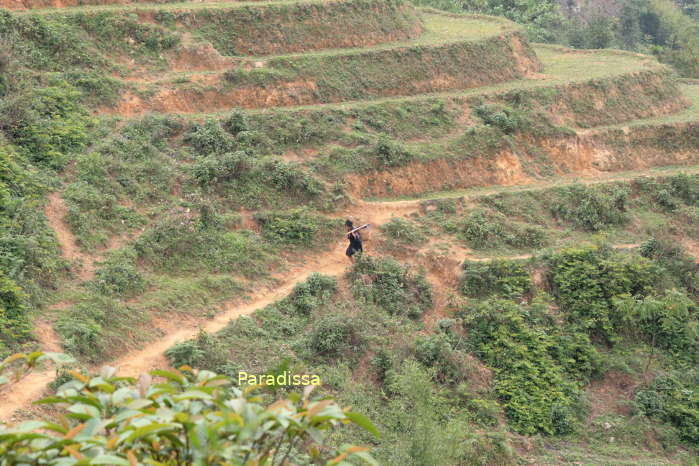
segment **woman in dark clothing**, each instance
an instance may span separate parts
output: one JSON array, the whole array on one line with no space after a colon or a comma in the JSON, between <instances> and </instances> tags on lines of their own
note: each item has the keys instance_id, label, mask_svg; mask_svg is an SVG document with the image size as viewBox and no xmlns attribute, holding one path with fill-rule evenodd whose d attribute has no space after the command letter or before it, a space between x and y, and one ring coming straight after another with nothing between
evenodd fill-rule
<instances>
[{"instance_id":1,"label":"woman in dark clothing","mask_svg":"<svg viewBox=\"0 0 699 466\"><path fill-rule=\"evenodd\" d=\"M353 222L351 220L347 220L345 224L348 233L347 238L349 241L349 245L345 253L352 262L355 254L363 251L363 247L362 242L361 235L359 231L351 232L354 228Z\"/></svg>"}]
</instances>

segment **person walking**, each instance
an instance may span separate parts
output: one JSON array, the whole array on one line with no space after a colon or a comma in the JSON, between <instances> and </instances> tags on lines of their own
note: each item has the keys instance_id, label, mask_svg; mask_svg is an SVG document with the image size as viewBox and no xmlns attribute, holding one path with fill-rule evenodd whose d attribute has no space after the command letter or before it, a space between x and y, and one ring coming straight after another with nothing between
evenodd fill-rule
<instances>
[{"instance_id":1,"label":"person walking","mask_svg":"<svg viewBox=\"0 0 699 466\"><path fill-rule=\"evenodd\" d=\"M363 245L362 241L361 234L358 229L355 228L353 222L348 219L345 223L347 231L347 235L346 236L349 241L349 245L346 251L346 254L352 263L354 260L354 256L358 253L363 252Z\"/></svg>"}]
</instances>

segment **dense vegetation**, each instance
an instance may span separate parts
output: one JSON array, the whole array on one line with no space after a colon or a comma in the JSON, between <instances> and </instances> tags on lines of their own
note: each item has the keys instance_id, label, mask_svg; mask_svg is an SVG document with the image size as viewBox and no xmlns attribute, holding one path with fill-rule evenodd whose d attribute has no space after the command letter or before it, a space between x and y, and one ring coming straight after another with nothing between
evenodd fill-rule
<instances>
[{"instance_id":1,"label":"dense vegetation","mask_svg":"<svg viewBox=\"0 0 699 466\"><path fill-rule=\"evenodd\" d=\"M455 12L474 12L504 16L526 26L530 39L537 41L561 43L578 48L618 48L654 54L662 61L671 64L684 76L699 77L699 17L696 3L692 0L674 2L670 0L616 0L608 2L594 2L543 0L516 1L490 0L419 0L415 3ZM562 11L559 4L569 7Z\"/></svg>"}]
</instances>

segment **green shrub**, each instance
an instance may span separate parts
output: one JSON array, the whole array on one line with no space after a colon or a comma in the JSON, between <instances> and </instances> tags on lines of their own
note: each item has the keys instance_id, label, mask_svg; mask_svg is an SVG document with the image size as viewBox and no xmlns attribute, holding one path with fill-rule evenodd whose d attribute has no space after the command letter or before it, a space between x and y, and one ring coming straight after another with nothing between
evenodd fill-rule
<instances>
[{"instance_id":1,"label":"green shrub","mask_svg":"<svg viewBox=\"0 0 699 466\"><path fill-rule=\"evenodd\" d=\"M239 179L253 168L255 162L249 154L243 151L236 151L238 152L215 153L197 160L192 167L192 174L195 181L202 187L210 186Z\"/></svg>"},{"instance_id":2,"label":"green shrub","mask_svg":"<svg viewBox=\"0 0 699 466\"><path fill-rule=\"evenodd\" d=\"M278 159L265 159L260 165L260 171L263 177L267 179L279 192L288 192L296 194L304 194L308 196L317 196L323 192L323 188L321 182L297 165L286 163Z\"/></svg>"},{"instance_id":3,"label":"green shrub","mask_svg":"<svg viewBox=\"0 0 699 466\"><path fill-rule=\"evenodd\" d=\"M589 246L584 248L564 250L548 258L550 270L550 278L555 296L568 320L590 332L592 336L601 337L611 342L618 340L618 332L622 324L614 306L614 299L625 294L642 297L651 292L659 272L650 260L637 256L625 257L608 249Z\"/></svg>"},{"instance_id":4,"label":"green shrub","mask_svg":"<svg viewBox=\"0 0 699 466\"><path fill-rule=\"evenodd\" d=\"M19 286L2 271L0 271L0 358L6 357L11 350L15 348L20 343L29 339L31 335L31 326L26 306L26 296Z\"/></svg>"},{"instance_id":5,"label":"green shrub","mask_svg":"<svg viewBox=\"0 0 699 466\"><path fill-rule=\"evenodd\" d=\"M53 168L61 168L70 155L82 152L87 146L94 121L80 103L81 93L65 82L60 82L55 85L36 89L26 95L21 94L1 110L5 120L0 126L27 157L31 160Z\"/></svg>"},{"instance_id":6,"label":"green shrub","mask_svg":"<svg viewBox=\"0 0 699 466\"><path fill-rule=\"evenodd\" d=\"M423 242L426 240L426 236L420 227L413 222L402 218L392 217L391 220L380 227L385 236L390 239L402 243L409 243L414 244Z\"/></svg>"},{"instance_id":7,"label":"green shrub","mask_svg":"<svg viewBox=\"0 0 699 466\"><path fill-rule=\"evenodd\" d=\"M308 338L308 345L310 349L315 355L332 358L338 357L343 353L347 351L360 348L361 342L361 337L353 321L350 316L336 314L327 314L321 318L313 328Z\"/></svg>"},{"instance_id":8,"label":"green shrub","mask_svg":"<svg viewBox=\"0 0 699 466\"><path fill-rule=\"evenodd\" d=\"M570 432L581 407L580 402L581 392L577 384L567 377L563 366L550 354L556 342L546 331L527 321L530 312L536 310L520 307L508 301L482 302L464 313L464 324L469 333L469 345L496 373L494 389L504 408L512 429L524 434L534 434L538 432L549 434L558 434Z\"/></svg>"},{"instance_id":9,"label":"green shrub","mask_svg":"<svg viewBox=\"0 0 699 466\"><path fill-rule=\"evenodd\" d=\"M570 222L578 228L588 231L599 231L607 227L624 224L627 220L626 213L627 209L626 205L629 194L625 189L614 187L611 192L599 187L590 187L582 185L576 185L568 187L554 189L553 194L557 201L551 208L552 215L556 218Z\"/></svg>"},{"instance_id":10,"label":"green shrub","mask_svg":"<svg viewBox=\"0 0 699 466\"><path fill-rule=\"evenodd\" d=\"M379 165L385 167L394 167L401 166L406 164L415 158L415 155L406 149L402 144L385 134L381 134L374 148L374 153Z\"/></svg>"},{"instance_id":11,"label":"green shrub","mask_svg":"<svg viewBox=\"0 0 699 466\"><path fill-rule=\"evenodd\" d=\"M508 466L518 464L518 456L516 451L510 443L506 434L500 433L490 433L468 432L463 442L459 458L459 465L470 466L493 465Z\"/></svg>"},{"instance_id":12,"label":"green shrub","mask_svg":"<svg viewBox=\"0 0 699 466\"><path fill-rule=\"evenodd\" d=\"M87 105L100 106L112 105L116 104L120 96L122 85L120 81L110 77L100 72L92 71L71 71L63 74L64 79L69 82L81 91L81 98Z\"/></svg>"},{"instance_id":13,"label":"green shrub","mask_svg":"<svg viewBox=\"0 0 699 466\"><path fill-rule=\"evenodd\" d=\"M322 237L326 237L339 229L339 222L312 213L305 208L287 211L256 213L254 218L262 226L262 236L273 243L310 246L317 242Z\"/></svg>"},{"instance_id":14,"label":"green shrub","mask_svg":"<svg viewBox=\"0 0 699 466\"><path fill-rule=\"evenodd\" d=\"M654 208L659 205L665 210L672 212L678 210L682 205L695 206L699 200L699 179L695 176L684 174L679 174L664 178L649 178L651 179L639 178L634 181L634 185L639 192L649 197L652 201L651 207Z\"/></svg>"},{"instance_id":15,"label":"green shrub","mask_svg":"<svg viewBox=\"0 0 699 466\"><path fill-rule=\"evenodd\" d=\"M222 128L219 122L212 119L210 119L200 124L194 124L185 135L184 141L192 146L198 156L203 156L218 153L233 152L236 148L236 144L234 138Z\"/></svg>"},{"instance_id":16,"label":"green shrub","mask_svg":"<svg viewBox=\"0 0 699 466\"><path fill-rule=\"evenodd\" d=\"M145 219L134 210L123 206L118 201L117 196L102 189L97 185L82 181L77 181L68 185L63 193L63 197L68 207L68 213L65 219L78 238L81 246L90 249L106 244L106 240L111 234L119 232L127 228L133 228L144 223Z\"/></svg>"},{"instance_id":17,"label":"green shrub","mask_svg":"<svg viewBox=\"0 0 699 466\"><path fill-rule=\"evenodd\" d=\"M56 324L56 329L63 341L63 347L74 356L79 357L85 361L94 363L102 361L107 357L114 357L118 346L124 347L124 335L132 332L135 325L143 322L143 315L129 308L123 302L111 297L100 295L92 295L87 299L82 300L61 314Z\"/></svg>"},{"instance_id":18,"label":"green shrub","mask_svg":"<svg viewBox=\"0 0 699 466\"><path fill-rule=\"evenodd\" d=\"M355 296L367 302L378 305L392 315L406 315L415 319L433 306L432 287L423 275L412 272L408 266L403 266L394 260L387 258L374 258L370 256L362 255L355 262L349 275Z\"/></svg>"},{"instance_id":19,"label":"green shrub","mask_svg":"<svg viewBox=\"0 0 699 466\"><path fill-rule=\"evenodd\" d=\"M128 298L142 293L145 291L147 283L146 281L134 263L136 258L136 252L132 250L123 250L118 253L112 255L104 262L100 265L95 274L94 282L97 290L103 294Z\"/></svg>"},{"instance_id":20,"label":"green shrub","mask_svg":"<svg viewBox=\"0 0 699 466\"><path fill-rule=\"evenodd\" d=\"M246 114L241 110L235 110L223 121L222 125L225 130L236 136L240 133L249 131L251 128Z\"/></svg>"},{"instance_id":21,"label":"green shrub","mask_svg":"<svg viewBox=\"0 0 699 466\"><path fill-rule=\"evenodd\" d=\"M61 257L55 234L48 226L44 212L45 202L45 178L30 166L26 159L12 146L8 145L0 133L0 270L20 287L26 295L26 304L32 307L39 306L48 293L56 287L57 280L68 271L66 263Z\"/></svg>"},{"instance_id":22,"label":"green shrub","mask_svg":"<svg viewBox=\"0 0 699 466\"><path fill-rule=\"evenodd\" d=\"M290 296L283 301L279 306L284 306L286 302L292 306L294 314L310 315L312 311L318 308L322 305L327 304L329 300L337 291L337 282L335 278L317 273L312 273L306 281L296 285Z\"/></svg>"},{"instance_id":23,"label":"green shrub","mask_svg":"<svg viewBox=\"0 0 699 466\"><path fill-rule=\"evenodd\" d=\"M371 360L371 366L376 373L377 377L381 382L385 382L387 375L393 368L393 363L390 352L382 348L378 351L376 353Z\"/></svg>"},{"instance_id":24,"label":"green shrub","mask_svg":"<svg viewBox=\"0 0 699 466\"><path fill-rule=\"evenodd\" d=\"M533 285L528 271L520 262L508 260L496 260L489 262L464 262L464 272L461 284L461 290L463 294L470 297L484 298L495 296L511 299L523 296L531 290Z\"/></svg>"},{"instance_id":25,"label":"green shrub","mask_svg":"<svg viewBox=\"0 0 699 466\"><path fill-rule=\"evenodd\" d=\"M568 377L577 380L586 382L597 376L602 372L603 368L602 358L596 348L592 344L588 335L584 330L580 330L575 324L570 326L560 327L550 331L553 343L549 350L549 354L561 365Z\"/></svg>"},{"instance_id":26,"label":"green shrub","mask_svg":"<svg viewBox=\"0 0 699 466\"><path fill-rule=\"evenodd\" d=\"M467 218L455 225L456 230L461 238L468 242L470 246L479 249L494 247L503 244L516 248L531 248L544 246L548 240L544 231L535 226L525 225L509 222L503 214L480 209L474 209Z\"/></svg>"},{"instance_id":27,"label":"green shrub","mask_svg":"<svg viewBox=\"0 0 699 466\"><path fill-rule=\"evenodd\" d=\"M624 319L624 331L632 337L641 337L649 344L663 349L671 353L675 362L684 361L690 364L699 360L699 322L696 317L696 304L690 299L676 290L670 290L660 297L653 297L649 296L637 300L630 297L621 297L615 302L615 306Z\"/></svg>"},{"instance_id":28,"label":"green shrub","mask_svg":"<svg viewBox=\"0 0 699 466\"><path fill-rule=\"evenodd\" d=\"M695 448L699 446L699 375L695 369L688 373L680 375L673 374L658 376L650 386L640 389L636 392L635 403L639 410L646 415L672 424L677 428L682 439Z\"/></svg>"},{"instance_id":29,"label":"green shrub","mask_svg":"<svg viewBox=\"0 0 699 466\"><path fill-rule=\"evenodd\" d=\"M695 259L689 254L671 237L661 234L652 237L643 243L640 248L641 255L653 260L663 268L666 273L662 274L664 278L668 278L672 284L685 288L689 294L695 297L699 297L699 271L697 268Z\"/></svg>"},{"instance_id":30,"label":"green shrub","mask_svg":"<svg viewBox=\"0 0 699 466\"><path fill-rule=\"evenodd\" d=\"M478 106L474 109L477 116L481 118L485 124L499 128L504 134L512 134L522 128L524 122L520 113L509 107L497 104L485 104Z\"/></svg>"},{"instance_id":31,"label":"green shrub","mask_svg":"<svg viewBox=\"0 0 699 466\"><path fill-rule=\"evenodd\" d=\"M202 267L212 272L230 273L237 272L247 276L265 273L265 264L271 260L269 246L254 233L246 230L228 232L216 226L203 225L201 218L188 208L179 208L172 210L135 242L134 246L139 258L145 260L146 264L161 270L180 270L201 271Z\"/></svg>"},{"instance_id":32,"label":"green shrub","mask_svg":"<svg viewBox=\"0 0 699 466\"><path fill-rule=\"evenodd\" d=\"M230 360L230 352L226 347L225 342L213 335L200 331L196 338L178 343L167 350L165 354L172 366L178 368L184 366L194 367L200 369L215 371L231 377L236 381L239 369Z\"/></svg>"},{"instance_id":33,"label":"green shrub","mask_svg":"<svg viewBox=\"0 0 699 466\"><path fill-rule=\"evenodd\" d=\"M461 354L452 349L451 343L447 335L442 333L438 334L416 338L415 343L415 351L416 359L426 366L435 369L436 381L443 383L458 383L466 378L460 358Z\"/></svg>"}]
</instances>

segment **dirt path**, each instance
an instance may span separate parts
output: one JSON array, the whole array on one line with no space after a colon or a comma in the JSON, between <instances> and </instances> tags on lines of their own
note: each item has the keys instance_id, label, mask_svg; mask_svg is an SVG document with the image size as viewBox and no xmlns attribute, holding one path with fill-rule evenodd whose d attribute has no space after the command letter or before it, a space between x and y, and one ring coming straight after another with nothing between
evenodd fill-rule
<instances>
[{"instance_id":1,"label":"dirt path","mask_svg":"<svg viewBox=\"0 0 699 466\"><path fill-rule=\"evenodd\" d=\"M55 232L62 250L62 254L64 258L70 261L74 272L79 279L83 281L93 279L95 271L95 258L82 252L77 244L76 238L65 221L68 212L68 208L58 192L53 192L48 195L48 203L45 209L45 214L48 220L49 225Z\"/></svg>"},{"instance_id":2,"label":"dirt path","mask_svg":"<svg viewBox=\"0 0 699 466\"><path fill-rule=\"evenodd\" d=\"M218 314L212 319L196 326L187 326L143 347L143 349L128 354L110 364L119 369L119 375L136 376L157 367L161 368L169 366L164 356L164 352L175 344L193 338L201 330L211 333L221 330L238 317L251 314L255 311L284 298L293 290L294 286L306 280L308 276L315 272L333 276L341 276L349 265L349 261L344 256L345 245L342 244L330 251L326 252L312 260L285 273L288 278L272 291L263 291L252 297L248 303L242 305L231 303L224 305L224 310Z\"/></svg>"}]
</instances>

